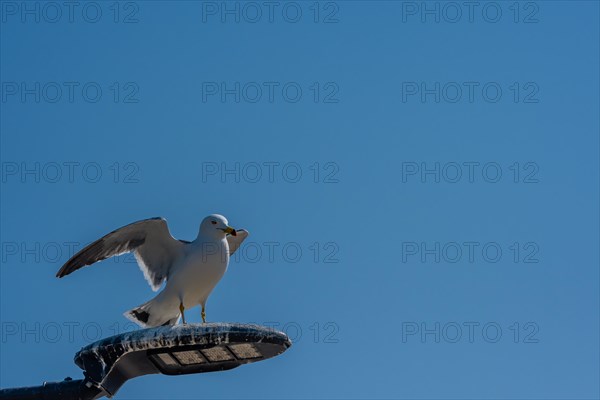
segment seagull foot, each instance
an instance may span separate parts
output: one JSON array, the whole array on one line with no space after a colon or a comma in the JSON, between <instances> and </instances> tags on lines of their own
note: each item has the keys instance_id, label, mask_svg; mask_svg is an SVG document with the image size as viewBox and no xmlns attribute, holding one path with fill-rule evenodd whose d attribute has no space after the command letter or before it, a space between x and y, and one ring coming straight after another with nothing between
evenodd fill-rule
<instances>
[{"instance_id":1,"label":"seagull foot","mask_svg":"<svg viewBox=\"0 0 600 400\"><path fill-rule=\"evenodd\" d=\"M182 320L182 324L186 325L185 317L184 312L184 307L182 303L183 302L180 302L179 309L181 314Z\"/></svg>"}]
</instances>

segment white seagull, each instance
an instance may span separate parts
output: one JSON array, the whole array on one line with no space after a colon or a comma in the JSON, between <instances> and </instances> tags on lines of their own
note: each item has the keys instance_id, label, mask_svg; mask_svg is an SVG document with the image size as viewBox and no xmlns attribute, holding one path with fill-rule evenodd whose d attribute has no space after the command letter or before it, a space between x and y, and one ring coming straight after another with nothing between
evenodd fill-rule
<instances>
[{"instance_id":1,"label":"white seagull","mask_svg":"<svg viewBox=\"0 0 600 400\"><path fill-rule=\"evenodd\" d=\"M138 221L113 231L82 249L63 265L56 275L60 279L76 270L104 259L126 253L133 252L146 279L155 292L159 289L163 281L167 281L163 290L151 300L125 313L126 317L143 327L152 327L175 324L180 316L185 325L184 310L200 305L202 306L201 319L206 322L205 306L209 295L226 272L231 254L237 250L248 235L247 230L236 230L229 226L226 218L222 215L212 214L205 218L200 225L198 236L194 241L190 242L175 239L170 233L165 219L159 217Z\"/></svg>"}]
</instances>

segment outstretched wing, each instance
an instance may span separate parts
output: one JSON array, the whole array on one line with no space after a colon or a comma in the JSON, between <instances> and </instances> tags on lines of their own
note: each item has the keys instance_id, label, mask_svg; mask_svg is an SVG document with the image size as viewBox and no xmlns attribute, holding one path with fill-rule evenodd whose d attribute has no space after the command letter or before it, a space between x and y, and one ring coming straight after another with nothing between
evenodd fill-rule
<instances>
[{"instance_id":1,"label":"outstretched wing","mask_svg":"<svg viewBox=\"0 0 600 400\"><path fill-rule=\"evenodd\" d=\"M236 230L236 236L231 235L227 235L226 237L228 242L229 250L229 254L232 255L241 245L244 240L248 237L249 233L248 231L244 229L239 229L241 230Z\"/></svg>"},{"instance_id":2,"label":"outstretched wing","mask_svg":"<svg viewBox=\"0 0 600 400\"><path fill-rule=\"evenodd\" d=\"M139 221L120 228L91 243L68 260L56 274L59 279L83 267L108 258L126 253L133 252L144 275L154 291L158 290L161 284L168 276L169 270L174 262L181 256L184 243L173 238L170 233L165 219L158 217Z\"/></svg>"}]
</instances>

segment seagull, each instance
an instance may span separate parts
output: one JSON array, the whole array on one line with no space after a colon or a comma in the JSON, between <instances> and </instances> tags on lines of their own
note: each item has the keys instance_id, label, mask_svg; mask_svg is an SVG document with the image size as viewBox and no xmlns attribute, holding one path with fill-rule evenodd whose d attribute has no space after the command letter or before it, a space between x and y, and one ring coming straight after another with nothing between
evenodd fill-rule
<instances>
[{"instance_id":1,"label":"seagull","mask_svg":"<svg viewBox=\"0 0 600 400\"><path fill-rule=\"evenodd\" d=\"M220 214L212 214L202 220L197 238L191 242L175 239L170 233L165 218L157 217L138 221L120 228L110 233L90 244L76 254L63 265L55 276L61 278L83 267L111 257L133 252L137 262L153 291L157 291L166 279L165 288L151 300L124 313L126 317L144 328L151 327L175 325L181 315L181 321L185 324L184 310L200 305L202 321L206 322L206 302L209 296L226 271L230 257L248 236L249 232L243 229L237 230L229 226L227 219Z\"/></svg>"}]
</instances>

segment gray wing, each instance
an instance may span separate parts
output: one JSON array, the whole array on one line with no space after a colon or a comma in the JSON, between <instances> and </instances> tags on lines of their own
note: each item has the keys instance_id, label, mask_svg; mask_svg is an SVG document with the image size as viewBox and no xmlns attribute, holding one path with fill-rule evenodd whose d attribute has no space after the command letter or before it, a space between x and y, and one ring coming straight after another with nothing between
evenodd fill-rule
<instances>
[{"instance_id":1,"label":"gray wing","mask_svg":"<svg viewBox=\"0 0 600 400\"><path fill-rule=\"evenodd\" d=\"M57 273L57 277L61 278L83 267L111 257L126 253L133 252L140 267L146 279L154 291L158 290L161 284L168 276L169 270L174 262L181 256L184 243L173 238L170 233L165 219L157 217L132 223L116 230L95 241L80 251L67 261Z\"/></svg>"},{"instance_id":2,"label":"gray wing","mask_svg":"<svg viewBox=\"0 0 600 400\"><path fill-rule=\"evenodd\" d=\"M229 250L229 254L232 255L241 245L244 240L248 237L249 233L248 231L244 229L239 229L241 230L236 230L236 236L228 235L226 237L228 242Z\"/></svg>"}]
</instances>

